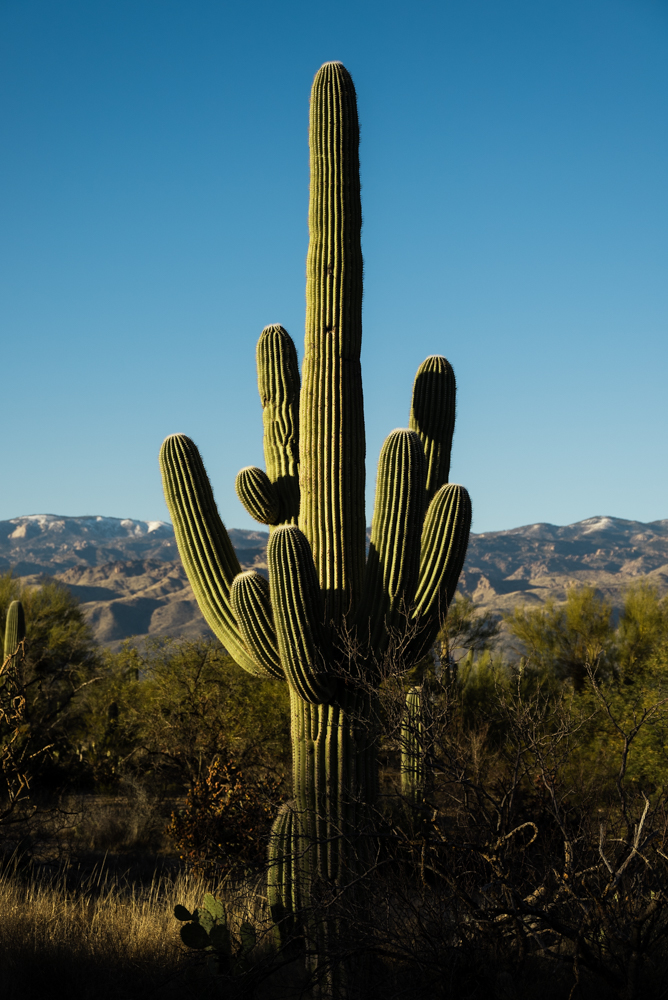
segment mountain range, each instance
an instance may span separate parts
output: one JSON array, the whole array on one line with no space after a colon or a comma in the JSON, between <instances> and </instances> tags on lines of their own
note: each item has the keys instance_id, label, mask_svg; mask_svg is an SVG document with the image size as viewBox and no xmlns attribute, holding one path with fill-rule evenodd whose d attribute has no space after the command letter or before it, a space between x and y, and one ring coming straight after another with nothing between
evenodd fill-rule
<instances>
[{"instance_id":1,"label":"mountain range","mask_svg":"<svg viewBox=\"0 0 668 1000\"><path fill-rule=\"evenodd\" d=\"M201 616L177 553L173 528L165 522L94 516L73 517L39 514L0 521L0 572L11 571L29 584L37 584L46 576L60 580L79 598L100 644L116 648L125 638L155 635L193 637L211 633ZM561 527L542 523L496 532L472 533L460 585L481 607L501 615L519 604L540 604L547 600L564 601L569 586L591 584L617 607L628 584L646 576L662 594L668 593L668 519L646 523L602 516ZM229 533L243 569L254 568L266 573L267 532L231 529Z\"/></svg>"}]
</instances>

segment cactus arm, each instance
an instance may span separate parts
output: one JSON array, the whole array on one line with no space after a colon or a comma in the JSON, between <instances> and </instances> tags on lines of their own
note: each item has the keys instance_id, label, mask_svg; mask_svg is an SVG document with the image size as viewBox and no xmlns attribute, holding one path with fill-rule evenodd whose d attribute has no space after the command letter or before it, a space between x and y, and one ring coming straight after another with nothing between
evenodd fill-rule
<instances>
[{"instance_id":1,"label":"cactus arm","mask_svg":"<svg viewBox=\"0 0 668 1000\"><path fill-rule=\"evenodd\" d=\"M300 476L301 498L299 524L311 546L320 584L325 596L327 620L337 623L358 604L364 569L365 541L365 440L360 356L362 291L361 214L359 171L359 129L354 85L345 67L336 62L324 64L315 76L311 95L309 136L311 177L309 211L309 245L307 261L306 328L300 420Z\"/></svg>"},{"instance_id":2,"label":"cactus arm","mask_svg":"<svg viewBox=\"0 0 668 1000\"><path fill-rule=\"evenodd\" d=\"M463 487L455 484L446 484L440 488L432 500L426 515L422 535L419 578L415 601L414 617L417 625L417 632L412 641L414 657L418 658L426 653L433 642L452 602L465 558L468 544L472 512L471 503L467 490Z\"/></svg>"},{"instance_id":3,"label":"cactus arm","mask_svg":"<svg viewBox=\"0 0 668 1000\"><path fill-rule=\"evenodd\" d=\"M259 339L256 352L258 387L263 409L263 441L267 475L275 489L279 506L276 518L262 522L273 525L280 523L297 523L299 511L299 411L300 379L296 347L286 330L279 325L270 325L264 329Z\"/></svg>"},{"instance_id":4,"label":"cactus arm","mask_svg":"<svg viewBox=\"0 0 668 1000\"><path fill-rule=\"evenodd\" d=\"M375 502L369 554L365 573L364 592L358 620L361 628L361 641L366 639L365 630L370 629L370 646L377 657L387 646L392 632L405 631L417 586L420 561L420 540L424 515L426 467L423 448L419 436L411 430L395 430L386 439L379 459Z\"/></svg>"},{"instance_id":5,"label":"cactus arm","mask_svg":"<svg viewBox=\"0 0 668 1000\"><path fill-rule=\"evenodd\" d=\"M25 616L22 602L18 600L10 602L6 616L4 639L4 660L6 661L8 657L12 657L17 653L20 643L25 639L26 635Z\"/></svg>"},{"instance_id":6,"label":"cactus arm","mask_svg":"<svg viewBox=\"0 0 668 1000\"><path fill-rule=\"evenodd\" d=\"M431 356L420 365L414 382L409 427L418 433L422 442L427 462L427 506L440 487L448 482L452 441L455 423L456 385L453 369L443 356Z\"/></svg>"},{"instance_id":7,"label":"cactus arm","mask_svg":"<svg viewBox=\"0 0 668 1000\"><path fill-rule=\"evenodd\" d=\"M281 663L291 686L304 701L316 704L327 701L334 695L334 681L326 675L327 645L323 621L324 616L315 568L310 548L305 537L296 526L280 526L271 533L268 546L268 557L271 601Z\"/></svg>"},{"instance_id":8,"label":"cactus arm","mask_svg":"<svg viewBox=\"0 0 668 1000\"><path fill-rule=\"evenodd\" d=\"M161 448L160 461L165 497L174 528L180 555L199 606L206 621L237 663L251 673L257 673L259 667L245 646L230 606L230 591L234 578L242 571L224 525L218 514L211 487L198 450L193 442L184 435L172 435L166 439Z\"/></svg>"},{"instance_id":9,"label":"cactus arm","mask_svg":"<svg viewBox=\"0 0 668 1000\"><path fill-rule=\"evenodd\" d=\"M251 570L241 573L235 577L230 592L230 604L245 644L252 653L255 662L262 667L256 671L259 675L270 676L284 679L284 674L281 667L273 623L268 581L257 571Z\"/></svg>"},{"instance_id":10,"label":"cactus arm","mask_svg":"<svg viewBox=\"0 0 668 1000\"><path fill-rule=\"evenodd\" d=\"M235 490L240 501L250 515L260 523L273 525L279 522L279 515L281 503L278 491L268 476L262 469L255 467L244 467L237 475L235 483Z\"/></svg>"}]
</instances>

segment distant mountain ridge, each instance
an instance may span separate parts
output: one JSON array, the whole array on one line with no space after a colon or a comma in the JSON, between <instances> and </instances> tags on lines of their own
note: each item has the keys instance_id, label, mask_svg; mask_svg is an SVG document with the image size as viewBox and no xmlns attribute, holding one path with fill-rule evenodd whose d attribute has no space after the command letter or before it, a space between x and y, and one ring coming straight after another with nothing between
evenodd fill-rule
<instances>
[{"instance_id":1,"label":"distant mountain ridge","mask_svg":"<svg viewBox=\"0 0 668 1000\"><path fill-rule=\"evenodd\" d=\"M634 579L647 577L662 594L668 592L668 519L646 523L607 516L597 516L563 527L541 523L498 532L471 534L467 558L460 582L463 589L472 595L477 602L497 612L507 612L520 603L541 603L547 599L564 600L568 587L577 584L594 586L615 605L621 604L624 591Z\"/></svg>"},{"instance_id":2,"label":"distant mountain ridge","mask_svg":"<svg viewBox=\"0 0 668 1000\"><path fill-rule=\"evenodd\" d=\"M50 574L78 566L97 566L111 562L144 559L167 561L179 560L172 524L161 521L147 521L99 516L63 516L48 514L23 516L0 522L0 569L5 570L11 566L16 574L21 576L45 572ZM245 561L252 561L253 555L265 552L268 532L231 529L229 533L234 546L244 553Z\"/></svg>"},{"instance_id":3,"label":"distant mountain ridge","mask_svg":"<svg viewBox=\"0 0 668 1000\"><path fill-rule=\"evenodd\" d=\"M94 516L70 517L38 513L0 522L0 572L9 570L35 584L46 574L64 582L81 601L99 642L113 647L130 636L166 635L192 637L210 633L200 613L178 556L172 525L162 522ZM647 576L662 594L668 593L668 519L646 523L610 517L593 517L569 526L534 524L504 531L472 534L460 586L482 606L496 613L505 613L520 603L539 604L550 598L561 602L572 584L592 584L615 605L620 605L624 590L632 580ZM255 568L266 573L267 532L230 528L229 533L243 569Z\"/></svg>"}]
</instances>

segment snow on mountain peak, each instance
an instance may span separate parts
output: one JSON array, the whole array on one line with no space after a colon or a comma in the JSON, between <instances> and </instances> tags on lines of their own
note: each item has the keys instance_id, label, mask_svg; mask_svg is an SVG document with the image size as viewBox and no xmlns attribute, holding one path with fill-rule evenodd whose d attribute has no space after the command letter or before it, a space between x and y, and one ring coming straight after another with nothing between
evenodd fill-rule
<instances>
[{"instance_id":1,"label":"snow on mountain peak","mask_svg":"<svg viewBox=\"0 0 668 1000\"><path fill-rule=\"evenodd\" d=\"M108 538L142 537L148 534L163 533L172 534L172 528L170 524L158 520L144 521L125 518L124 519L97 515L87 515L75 517L46 514L18 516L5 523L14 526L14 530L8 533L9 538L18 539L32 537L47 533L102 536Z\"/></svg>"}]
</instances>

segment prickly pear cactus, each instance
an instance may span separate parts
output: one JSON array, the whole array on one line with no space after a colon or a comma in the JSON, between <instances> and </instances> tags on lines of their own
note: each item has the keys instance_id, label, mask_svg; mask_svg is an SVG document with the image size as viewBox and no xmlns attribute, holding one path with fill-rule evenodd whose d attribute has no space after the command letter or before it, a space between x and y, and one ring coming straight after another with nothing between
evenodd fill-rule
<instances>
[{"instance_id":1,"label":"prickly pear cactus","mask_svg":"<svg viewBox=\"0 0 668 1000\"><path fill-rule=\"evenodd\" d=\"M237 495L252 516L271 530L268 548L269 582L255 571L242 572L216 505L196 444L181 434L165 439L160 457L164 489L182 559L205 619L238 663L249 672L287 681L291 695L294 799L276 820L271 846L270 904L283 919L306 897L313 879L340 880L358 847L376 791L376 755L371 692L384 656L398 655L407 667L424 655L433 642L452 599L466 552L472 510L466 489L448 482L455 407L455 380L450 364L439 355L425 360L416 375L408 429L392 431L380 453L369 555L365 558L365 439L360 358L362 289L361 216L356 95L350 75L340 63L326 63L315 76L310 105L310 191L305 352L301 388L295 346L285 329L276 325L264 328L257 347L258 382L263 412L265 469L246 467L237 476Z\"/></svg>"},{"instance_id":2,"label":"prickly pear cactus","mask_svg":"<svg viewBox=\"0 0 668 1000\"><path fill-rule=\"evenodd\" d=\"M188 948L208 952L215 958L218 974L236 975L247 971L250 966L250 956L256 945L256 933L254 928L249 922L242 922L239 933L239 946L233 950L224 904L208 892L204 897L203 906L195 909L192 913L179 903L174 910L174 915L183 925L180 931L181 940Z\"/></svg>"}]
</instances>

